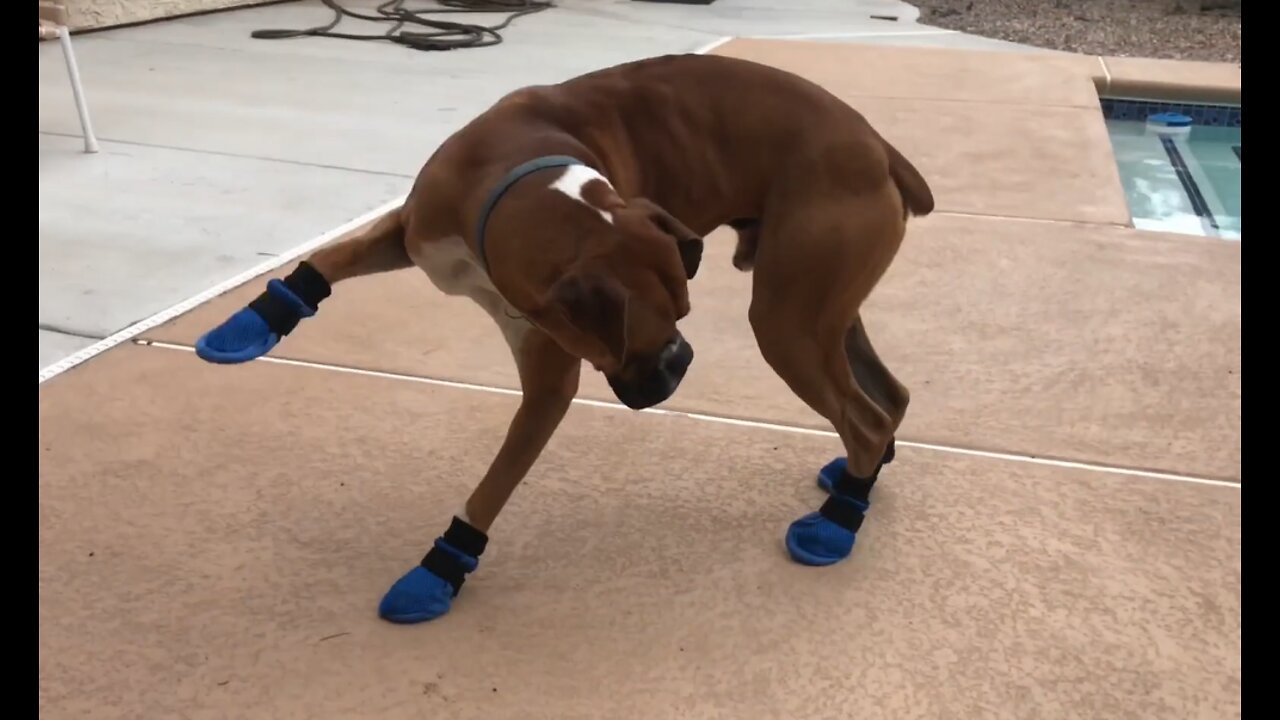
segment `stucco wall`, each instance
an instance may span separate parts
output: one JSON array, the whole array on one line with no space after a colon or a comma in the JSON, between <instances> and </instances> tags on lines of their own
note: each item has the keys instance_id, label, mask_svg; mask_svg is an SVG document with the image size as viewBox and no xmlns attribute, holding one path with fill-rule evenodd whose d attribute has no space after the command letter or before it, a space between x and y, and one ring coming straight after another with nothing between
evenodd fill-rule
<instances>
[{"instance_id":1,"label":"stucco wall","mask_svg":"<svg viewBox=\"0 0 1280 720\"><path fill-rule=\"evenodd\" d=\"M75 29L98 28L157 19L178 15L243 6L263 4L264 0L63 0L67 6L70 28Z\"/></svg>"}]
</instances>

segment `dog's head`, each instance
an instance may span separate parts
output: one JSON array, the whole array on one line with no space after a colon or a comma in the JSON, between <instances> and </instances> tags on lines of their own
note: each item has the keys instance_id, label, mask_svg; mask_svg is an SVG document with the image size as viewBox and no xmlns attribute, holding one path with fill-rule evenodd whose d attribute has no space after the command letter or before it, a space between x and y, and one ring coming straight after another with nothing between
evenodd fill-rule
<instances>
[{"instance_id":1,"label":"dog's head","mask_svg":"<svg viewBox=\"0 0 1280 720\"><path fill-rule=\"evenodd\" d=\"M585 194L584 207L555 229L576 234L578 255L550 286L530 318L555 338L562 347L587 361L604 374L617 398L631 409L644 409L665 401L675 392L693 358L693 349L677 329L677 323L690 312L688 281L698 272L703 246L702 239L661 207L645 198L622 200L600 180L607 192Z\"/></svg>"}]
</instances>

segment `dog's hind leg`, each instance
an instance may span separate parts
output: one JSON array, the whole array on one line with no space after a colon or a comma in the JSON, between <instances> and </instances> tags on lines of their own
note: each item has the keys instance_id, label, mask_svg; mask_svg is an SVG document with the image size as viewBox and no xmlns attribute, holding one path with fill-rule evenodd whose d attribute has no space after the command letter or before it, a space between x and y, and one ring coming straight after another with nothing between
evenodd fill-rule
<instances>
[{"instance_id":1,"label":"dog's hind leg","mask_svg":"<svg viewBox=\"0 0 1280 720\"><path fill-rule=\"evenodd\" d=\"M889 371L874 349L867 334L864 322L859 318L845 335L845 353L857 384L890 418L895 429L900 426L905 416L910 400L909 390ZM820 470L817 483L824 491L831 492L833 484L845 473L847 465L845 457L834 459ZM881 460L881 466L890 464L895 456L895 442L892 438Z\"/></svg>"},{"instance_id":2,"label":"dog's hind leg","mask_svg":"<svg viewBox=\"0 0 1280 720\"><path fill-rule=\"evenodd\" d=\"M530 329L526 332L515 353L523 395L499 452L465 504L465 509L453 518L447 531L439 537L419 565L400 578L385 595L379 607L380 616L392 622L413 623L431 620L447 612L460 589L467 574L475 570L487 543L489 529L514 490L527 474L563 419L578 389L581 361L568 354L542 332Z\"/></svg>"},{"instance_id":3,"label":"dog's hind leg","mask_svg":"<svg viewBox=\"0 0 1280 720\"><path fill-rule=\"evenodd\" d=\"M381 217L367 231L321 248L304 260L285 278L269 280L266 290L247 306L197 340L196 354L207 362L225 364L246 362L266 354L303 319L314 315L320 302L331 294L332 285L353 277L402 269L412 265L404 245L404 228L399 208Z\"/></svg>"},{"instance_id":4,"label":"dog's hind leg","mask_svg":"<svg viewBox=\"0 0 1280 720\"><path fill-rule=\"evenodd\" d=\"M860 323L859 309L895 256L904 231L900 208L889 186L882 192L825 200L805 199L788 208L787 220L768 224L758 246L750 318L763 357L800 399L832 423L846 449L846 459L822 508L797 520L787 530L786 545L793 559L807 565L829 565L849 556L869 503L871 490L883 462L890 458L891 441L905 411L906 395L887 372L882 376Z\"/></svg>"},{"instance_id":5,"label":"dog's hind leg","mask_svg":"<svg viewBox=\"0 0 1280 720\"><path fill-rule=\"evenodd\" d=\"M846 455L823 468L822 475L830 475L830 495L819 511L804 516L790 526L785 540L789 554L798 562L810 565L830 565L849 555L870 502L870 492L883 462L887 461L895 428L893 420L855 381L842 347L842 332L816 328L804 313L757 310L753 302L752 319L762 356L800 399L833 424L845 448Z\"/></svg>"}]
</instances>

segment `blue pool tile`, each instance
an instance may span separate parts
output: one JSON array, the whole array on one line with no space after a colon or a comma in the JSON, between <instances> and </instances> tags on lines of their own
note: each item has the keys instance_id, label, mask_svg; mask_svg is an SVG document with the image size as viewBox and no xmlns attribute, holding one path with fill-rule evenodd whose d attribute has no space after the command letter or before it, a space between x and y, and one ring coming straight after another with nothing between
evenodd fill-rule
<instances>
[{"instance_id":1,"label":"blue pool tile","mask_svg":"<svg viewBox=\"0 0 1280 720\"><path fill-rule=\"evenodd\" d=\"M1189 116L1195 125L1240 127L1241 108L1233 106L1159 101L1137 100L1118 98L1100 98L1100 105L1105 118L1119 120L1145 120L1148 116L1163 112L1175 112Z\"/></svg>"}]
</instances>

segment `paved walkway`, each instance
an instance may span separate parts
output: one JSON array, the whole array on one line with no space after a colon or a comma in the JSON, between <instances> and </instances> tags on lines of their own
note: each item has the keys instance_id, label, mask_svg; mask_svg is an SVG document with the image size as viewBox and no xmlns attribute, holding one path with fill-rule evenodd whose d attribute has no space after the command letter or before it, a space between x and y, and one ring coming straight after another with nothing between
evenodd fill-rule
<instances>
[{"instance_id":1,"label":"paved walkway","mask_svg":"<svg viewBox=\"0 0 1280 720\"><path fill-rule=\"evenodd\" d=\"M852 558L829 569L802 568L788 560L781 542L787 523L822 502L813 475L841 446L758 357L745 317L750 277L731 268L732 237L711 235L684 330L700 353L679 393L659 412L629 413L589 371L578 404L498 523L484 561L449 615L421 627L392 626L375 618L378 596L419 557L487 467L518 400L509 354L477 307L434 293L414 270L350 282L262 362L228 368L200 363L189 349L196 336L261 289L261 277L41 385L40 703L43 717L194 718L705 719L1238 718L1241 713L1240 244L1124 228L1124 199L1092 88L1098 58L740 39L715 51L769 62L815 79L857 107L924 172L938 196L938 212L911 225L902 252L866 308L878 351L914 393L895 463L886 469Z\"/></svg>"}]
</instances>

